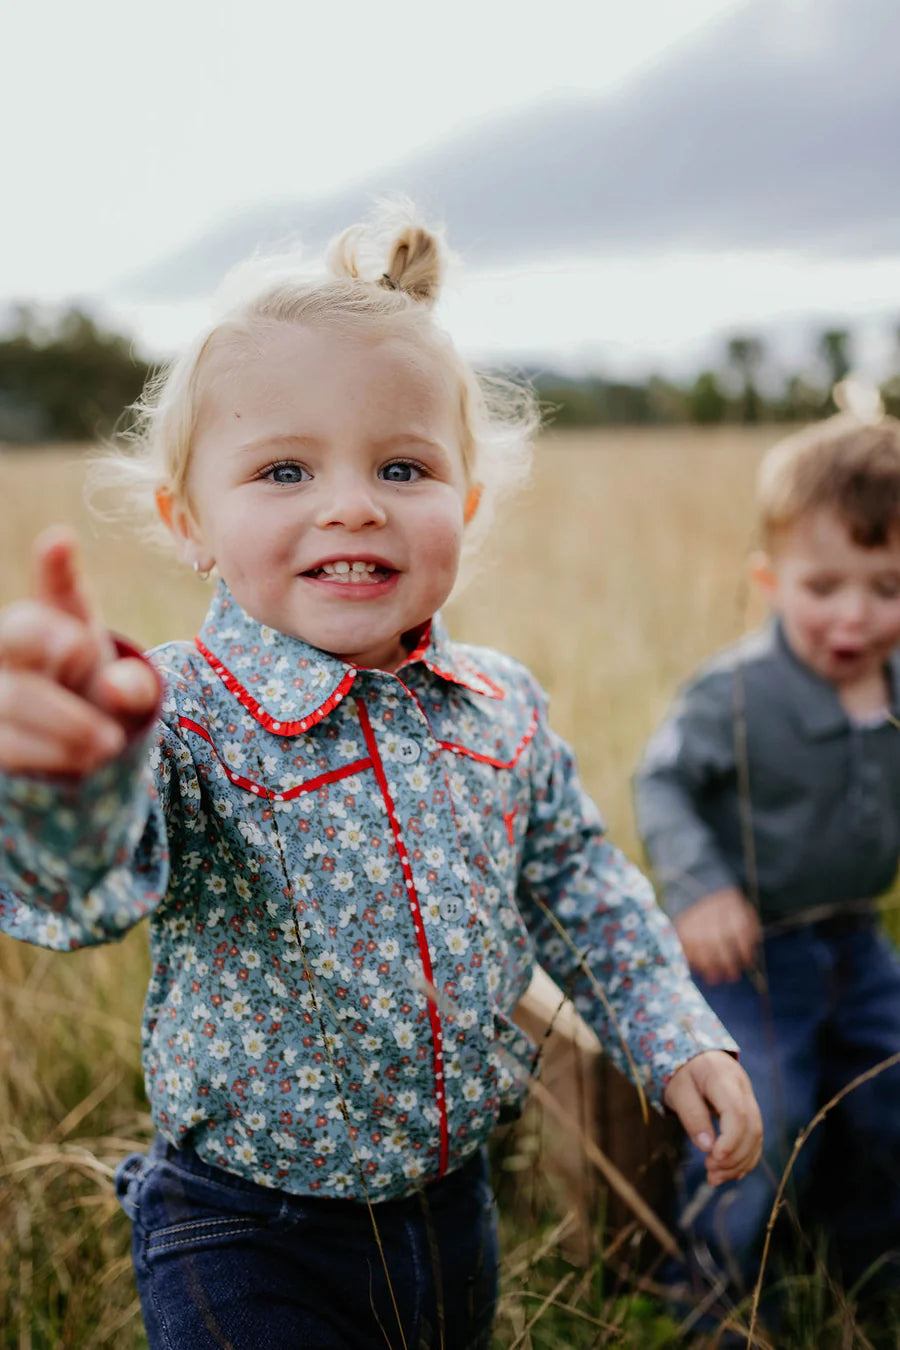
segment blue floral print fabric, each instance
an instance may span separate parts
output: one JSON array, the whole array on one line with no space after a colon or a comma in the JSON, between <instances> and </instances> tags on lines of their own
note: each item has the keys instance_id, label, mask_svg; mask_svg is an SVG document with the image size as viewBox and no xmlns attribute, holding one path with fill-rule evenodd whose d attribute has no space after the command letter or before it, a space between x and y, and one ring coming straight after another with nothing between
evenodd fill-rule
<instances>
[{"instance_id":1,"label":"blue floral print fabric","mask_svg":"<svg viewBox=\"0 0 900 1350\"><path fill-rule=\"evenodd\" d=\"M220 583L196 644L169 643L148 654L166 684L159 719L122 757L81 782L6 779L0 783L0 930L59 951L117 939L148 915L152 964L142 1032L146 1086L156 1126L174 1144L188 1137L204 1161L292 1193L363 1199L401 1196L458 1164L483 1144L500 1115L520 1106L536 1049L510 1018L538 959L567 992L623 1069L630 1059L656 1102L675 1069L702 1050L734 1046L691 983L677 942L644 877L606 840L601 818L581 787L570 748L548 727L544 694L526 669L502 654L450 642L438 616L396 674L356 667L252 621Z\"/></svg>"}]
</instances>

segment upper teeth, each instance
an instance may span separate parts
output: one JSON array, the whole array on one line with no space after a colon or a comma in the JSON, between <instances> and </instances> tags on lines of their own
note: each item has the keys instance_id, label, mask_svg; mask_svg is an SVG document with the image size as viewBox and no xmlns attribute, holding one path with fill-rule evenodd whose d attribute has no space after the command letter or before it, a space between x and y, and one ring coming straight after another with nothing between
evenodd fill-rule
<instances>
[{"instance_id":1,"label":"upper teeth","mask_svg":"<svg viewBox=\"0 0 900 1350\"><path fill-rule=\"evenodd\" d=\"M336 562L323 564L321 570L330 575L344 575L348 573L361 573L372 572L376 570L376 564L372 562L358 561L350 562L341 560Z\"/></svg>"}]
</instances>

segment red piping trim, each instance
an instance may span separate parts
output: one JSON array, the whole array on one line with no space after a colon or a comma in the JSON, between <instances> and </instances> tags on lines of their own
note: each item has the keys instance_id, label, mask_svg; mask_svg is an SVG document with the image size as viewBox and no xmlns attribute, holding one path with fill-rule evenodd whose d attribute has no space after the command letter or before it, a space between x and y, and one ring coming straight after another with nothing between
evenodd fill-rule
<instances>
[{"instance_id":1,"label":"red piping trim","mask_svg":"<svg viewBox=\"0 0 900 1350\"><path fill-rule=\"evenodd\" d=\"M265 729L277 735L292 736L305 732L331 712L347 693L356 675L356 669L348 670L339 684L322 704L302 719L284 723L271 717L218 658L202 642L198 636L195 640L197 648L228 689Z\"/></svg>"},{"instance_id":2,"label":"red piping trim","mask_svg":"<svg viewBox=\"0 0 900 1350\"><path fill-rule=\"evenodd\" d=\"M464 678L454 672L444 670L438 666L430 659L424 657L424 663L436 674L447 681L452 682L480 695L501 700L505 698L505 691L499 686L479 671L473 670L471 674L481 682L486 688L470 683Z\"/></svg>"},{"instance_id":3,"label":"red piping trim","mask_svg":"<svg viewBox=\"0 0 900 1350\"><path fill-rule=\"evenodd\" d=\"M360 697L355 700L365 741L369 750L372 764L387 810L404 879L424 976L430 986L435 985L429 949L411 868L376 740L365 704ZM443 1176L447 1169L449 1149L449 1141L441 1024L439 1010L430 998L427 1003L432 1034L434 1060L435 1096L439 1114L440 1145L439 1176Z\"/></svg>"},{"instance_id":4,"label":"red piping trim","mask_svg":"<svg viewBox=\"0 0 900 1350\"><path fill-rule=\"evenodd\" d=\"M505 691L480 671L470 667L470 674L486 685L487 689L468 683L466 679L454 672L442 669L431 659L426 654L432 635L432 620L429 619L414 649L397 670L397 675L406 666L420 660L434 673L447 681L457 684L483 696L501 699L505 698ZM460 665L467 664L460 660Z\"/></svg>"},{"instance_id":5,"label":"red piping trim","mask_svg":"<svg viewBox=\"0 0 900 1350\"><path fill-rule=\"evenodd\" d=\"M323 773L295 787L279 792L262 786L233 772L223 760L207 730L200 725L181 715L178 720L180 726L200 736L210 744L217 759L222 765L230 781L236 786L248 791L262 799L281 801L289 800L333 782L372 767L372 761L368 758L355 761L340 768Z\"/></svg>"},{"instance_id":6,"label":"red piping trim","mask_svg":"<svg viewBox=\"0 0 900 1350\"><path fill-rule=\"evenodd\" d=\"M532 719L527 731L511 759L505 762L493 757L481 754L466 747L447 741L437 741L440 747L455 754L466 756L500 769L509 769L515 766L527 746L534 737L539 721L537 709L532 712Z\"/></svg>"}]
</instances>

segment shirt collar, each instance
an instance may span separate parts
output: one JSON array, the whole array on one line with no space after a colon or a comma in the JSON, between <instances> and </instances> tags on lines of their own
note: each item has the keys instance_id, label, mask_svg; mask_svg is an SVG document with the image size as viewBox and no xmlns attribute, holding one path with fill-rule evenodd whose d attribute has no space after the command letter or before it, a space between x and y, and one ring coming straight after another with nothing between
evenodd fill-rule
<instances>
[{"instance_id":1,"label":"shirt collar","mask_svg":"<svg viewBox=\"0 0 900 1350\"><path fill-rule=\"evenodd\" d=\"M792 692L792 701L802 725L810 739L820 739L846 731L850 720L834 685L819 675L796 656L788 642L780 618L772 622L773 648L781 677ZM895 649L888 659L891 711L896 716L900 715L900 649Z\"/></svg>"},{"instance_id":2,"label":"shirt collar","mask_svg":"<svg viewBox=\"0 0 900 1350\"><path fill-rule=\"evenodd\" d=\"M231 694L269 731L284 736L303 734L334 709L349 691L361 668L297 639L260 624L243 611L222 581L218 583L210 607L195 643L199 651ZM404 683L411 669L420 662L436 676L488 698L504 698L504 690L484 674L457 644L450 640L441 617L437 615L422 628L412 652L396 673Z\"/></svg>"}]
</instances>

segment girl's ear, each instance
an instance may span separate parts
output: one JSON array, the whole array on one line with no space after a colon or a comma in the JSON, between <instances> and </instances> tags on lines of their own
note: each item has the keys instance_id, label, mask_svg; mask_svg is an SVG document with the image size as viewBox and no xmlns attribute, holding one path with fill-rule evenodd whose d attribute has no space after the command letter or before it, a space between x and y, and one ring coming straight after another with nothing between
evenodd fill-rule
<instances>
[{"instance_id":1,"label":"girl's ear","mask_svg":"<svg viewBox=\"0 0 900 1350\"><path fill-rule=\"evenodd\" d=\"M749 563L751 579L769 602L774 599L777 588L777 575L771 557L763 551L758 550L751 555Z\"/></svg>"},{"instance_id":2,"label":"girl's ear","mask_svg":"<svg viewBox=\"0 0 900 1350\"><path fill-rule=\"evenodd\" d=\"M202 572L209 572L214 565L214 560L209 555L200 531L188 506L174 496L168 487L160 485L155 494L156 506L161 519L173 535L178 553L182 560Z\"/></svg>"},{"instance_id":3,"label":"girl's ear","mask_svg":"<svg viewBox=\"0 0 900 1350\"><path fill-rule=\"evenodd\" d=\"M472 486L469 490L466 497L464 505L464 524L469 524L474 517L478 509L481 499L483 491L483 485L479 483Z\"/></svg>"}]
</instances>

